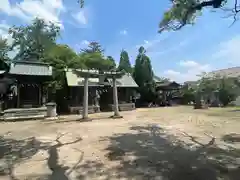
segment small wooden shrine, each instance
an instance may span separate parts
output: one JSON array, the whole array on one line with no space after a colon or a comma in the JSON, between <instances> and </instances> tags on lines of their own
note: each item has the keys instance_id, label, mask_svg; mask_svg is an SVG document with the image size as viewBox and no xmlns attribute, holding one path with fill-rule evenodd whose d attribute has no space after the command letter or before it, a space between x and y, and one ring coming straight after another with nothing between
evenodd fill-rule
<instances>
[{"instance_id":1,"label":"small wooden shrine","mask_svg":"<svg viewBox=\"0 0 240 180\"><path fill-rule=\"evenodd\" d=\"M167 105L178 104L178 101L180 97L180 93L179 92L181 85L177 83L174 80L173 82L169 82L157 83L156 89L161 97L162 101L161 104L163 105Z\"/></svg>"},{"instance_id":2,"label":"small wooden shrine","mask_svg":"<svg viewBox=\"0 0 240 180\"><path fill-rule=\"evenodd\" d=\"M15 61L13 62L9 62L9 70L5 72L2 78L2 84L0 80L0 85L7 87L7 91L1 91L1 96L4 97L2 105L2 109L5 110L4 113L7 116L19 116L23 115L25 118L28 114L35 115L41 114L41 117L46 112L46 108L41 108L47 101L47 93L46 89L44 85L45 82L51 80L52 74L52 67L47 64L39 62L23 61ZM4 78L8 80L7 82L4 82Z\"/></svg>"},{"instance_id":3,"label":"small wooden shrine","mask_svg":"<svg viewBox=\"0 0 240 180\"><path fill-rule=\"evenodd\" d=\"M24 108L41 107L45 102L46 104L47 93L44 87L45 82L50 80L52 75L52 67L47 64L38 62L14 61L16 62L11 62L8 77L15 80L15 82L12 93L13 98L15 96L14 102L11 106L13 107L11 108Z\"/></svg>"},{"instance_id":4,"label":"small wooden shrine","mask_svg":"<svg viewBox=\"0 0 240 180\"><path fill-rule=\"evenodd\" d=\"M92 72L90 77L88 77L88 112L91 113L108 110L107 111L114 109L114 104L113 93L114 87L113 76L112 78L114 72L104 72L100 73L91 69ZM83 110L84 100L84 82L85 77L84 70L79 70L67 69L66 72L66 77L67 83L69 90L69 111L72 113L76 113ZM138 87L130 74L121 73L116 79L116 84L119 103L119 110L130 110L135 109L135 104L131 101L134 94L134 89Z\"/></svg>"}]
</instances>

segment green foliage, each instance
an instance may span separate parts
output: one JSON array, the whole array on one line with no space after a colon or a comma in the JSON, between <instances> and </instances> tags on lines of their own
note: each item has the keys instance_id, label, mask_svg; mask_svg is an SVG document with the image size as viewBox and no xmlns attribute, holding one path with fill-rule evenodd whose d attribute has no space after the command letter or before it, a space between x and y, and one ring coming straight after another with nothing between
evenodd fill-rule
<instances>
[{"instance_id":1,"label":"green foliage","mask_svg":"<svg viewBox=\"0 0 240 180\"><path fill-rule=\"evenodd\" d=\"M219 79L218 95L220 102L224 105L222 106L226 106L232 101L234 101L239 94L240 93L238 93L240 89L239 89L240 87L234 82L236 81L230 78L224 78L220 80Z\"/></svg>"},{"instance_id":2,"label":"green foliage","mask_svg":"<svg viewBox=\"0 0 240 180\"><path fill-rule=\"evenodd\" d=\"M190 87L187 85L186 85L182 87L181 90L182 100L182 104L187 104L191 102L194 102L195 100L195 94L196 96L194 88Z\"/></svg>"},{"instance_id":3,"label":"green foliage","mask_svg":"<svg viewBox=\"0 0 240 180\"><path fill-rule=\"evenodd\" d=\"M103 55L104 51L101 46L98 42L90 42L87 48L83 49L81 49L81 52L86 53L98 53L102 55Z\"/></svg>"},{"instance_id":4,"label":"green foliage","mask_svg":"<svg viewBox=\"0 0 240 180\"><path fill-rule=\"evenodd\" d=\"M165 12L164 13L162 18L159 24L159 31L160 33L164 31L175 30L173 31L178 30L180 29L186 25L190 24L194 24L196 17L200 16L203 9L204 8L210 7L215 9L216 8L221 8L228 3L228 4L233 1L227 0L175 0L169 0L172 6ZM230 5L234 4L234 6L229 8L230 7L225 8L225 12L229 12L228 16L233 16L234 20L234 22L238 19L237 16L237 12L238 14L240 10L239 8L239 4L238 0L236 0ZM81 8L83 8L85 3L85 0L78 0L78 4L79 3Z\"/></svg>"},{"instance_id":5,"label":"green foliage","mask_svg":"<svg viewBox=\"0 0 240 180\"><path fill-rule=\"evenodd\" d=\"M109 69L112 70L116 70L116 64L114 58L111 56L107 56L107 59L106 57L107 62L109 62L110 66L109 64Z\"/></svg>"},{"instance_id":6,"label":"green foliage","mask_svg":"<svg viewBox=\"0 0 240 180\"><path fill-rule=\"evenodd\" d=\"M21 26L17 27L15 26L9 29L9 33L12 37L13 39L13 43L11 47L11 50L17 48L19 49L18 53L14 59L17 60L35 60L33 61L39 60L44 57L44 55L45 51L55 45L55 42L60 33L60 29L52 23L45 23L45 21L41 19L35 18L37 19L34 19L33 23L27 26Z\"/></svg>"},{"instance_id":7,"label":"green foliage","mask_svg":"<svg viewBox=\"0 0 240 180\"><path fill-rule=\"evenodd\" d=\"M118 68L119 71L122 71L123 70L128 73L132 73L132 69L131 65L127 51L123 50L122 49L120 56L120 60Z\"/></svg>"},{"instance_id":8,"label":"green foliage","mask_svg":"<svg viewBox=\"0 0 240 180\"><path fill-rule=\"evenodd\" d=\"M170 0L171 4L172 4L171 8L167 10L164 14L162 19L159 25L159 32L161 32L167 30L178 30L180 29L184 26L188 24L193 24L196 17L200 15L203 8L206 7L219 8L227 2L227 0L211 0L207 1L193 0ZM233 14L235 10L233 9Z\"/></svg>"},{"instance_id":9,"label":"green foliage","mask_svg":"<svg viewBox=\"0 0 240 180\"><path fill-rule=\"evenodd\" d=\"M54 46L45 52L44 56L45 57L41 59L46 63L50 64L53 68L53 80L50 84L50 85L54 90L61 89L63 86L65 82L65 74L64 72L66 67L71 68L81 68L85 67L83 62L79 59L77 55L69 46L65 45L56 45Z\"/></svg>"},{"instance_id":10,"label":"green foliage","mask_svg":"<svg viewBox=\"0 0 240 180\"><path fill-rule=\"evenodd\" d=\"M88 69L95 69L103 71L107 71L112 70L116 68L116 65L114 60L111 56L105 57L104 55L104 51L101 46L98 42L90 42L90 43L87 48L83 49L81 49L81 51L79 55L80 59L82 59L85 65Z\"/></svg>"},{"instance_id":11,"label":"green foliage","mask_svg":"<svg viewBox=\"0 0 240 180\"><path fill-rule=\"evenodd\" d=\"M8 58L7 54L9 50L8 43L7 45L7 40L1 37L0 38L0 60L3 61L7 60Z\"/></svg>"},{"instance_id":12,"label":"green foliage","mask_svg":"<svg viewBox=\"0 0 240 180\"><path fill-rule=\"evenodd\" d=\"M139 53L137 56L135 64L133 76L136 82L139 86L140 94L141 92L141 97L143 100L144 101L152 101L155 97L155 85L153 80L153 76L154 76L151 64L150 58L145 54L146 52L143 46L139 48Z\"/></svg>"},{"instance_id":13,"label":"green foliage","mask_svg":"<svg viewBox=\"0 0 240 180\"><path fill-rule=\"evenodd\" d=\"M88 69L95 69L103 71L107 71L112 69L115 67L115 63L111 60L113 59L108 60L110 59L103 57L103 55L102 54L98 52L91 53L87 53L83 52L85 53L80 53L79 56L81 58Z\"/></svg>"},{"instance_id":14,"label":"green foliage","mask_svg":"<svg viewBox=\"0 0 240 180\"><path fill-rule=\"evenodd\" d=\"M231 101L235 100L236 97L239 96L240 86L239 81L235 78L220 77L216 76L217 77L208 78L204 77L200 80L198 85L196 89L196 92L200 93L203 96L208 97L214 94L216 95L223 106L224 106L228 105Z\"/></svg>"}]
</instances>

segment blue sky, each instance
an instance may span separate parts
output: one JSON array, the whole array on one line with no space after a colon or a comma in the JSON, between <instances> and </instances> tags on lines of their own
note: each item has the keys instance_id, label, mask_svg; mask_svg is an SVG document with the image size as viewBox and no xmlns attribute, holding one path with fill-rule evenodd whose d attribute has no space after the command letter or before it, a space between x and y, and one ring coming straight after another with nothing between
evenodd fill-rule
<instances>
[{"instance_id":1,"label":"blue sky","mask_svg":"<svg viewBox=\"0 0 240 180\"><path fill-rule=\"evenodd\" d=\"M13 25L22 25L30 23L33 18L37 16L48 21L52 21L61 26L61 37L58 41L69 45L77 51L81 48L85 47L89 41L97 41L102 45L105 50L105 55L112 55L118 63L121 49L128 50L132 63L134 63L138 47L142 44L147 50L147 55L151 58L154 71L156 75L167 77L180 82L188 80L195 80L201 72L240 65L240 61L238 58L240 54L238 47L240 47L240 21L230 28L229 27L232 22L232 18L222 18L228 14L222 11L212 12L205 10L202 15L198 17L194 26L188 26L177 32L166 32L162 34L157 33L159 21L160 21L164 11L170 7L170 0L153 0L149 1L143 0L86 0L86 5L84 9L80 9L77 0L1 0L0 13L0 35L7 37L7 28Z\"/></svg>"}]
</instances>

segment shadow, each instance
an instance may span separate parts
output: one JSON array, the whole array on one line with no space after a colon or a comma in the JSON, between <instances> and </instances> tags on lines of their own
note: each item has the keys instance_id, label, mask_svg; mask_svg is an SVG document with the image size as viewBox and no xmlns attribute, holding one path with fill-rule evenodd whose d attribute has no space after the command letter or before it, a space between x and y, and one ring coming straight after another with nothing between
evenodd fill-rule
<instances>
[{"instance_id":1,"label":"shadow","mask_svg":"<svg viewBox=\"0 0 240 180\"><path fill-rule=\"evenodd\" d=\"M63 134L59 136L58 136L56 140L56 144L51 146L48 151L49 157L47 161L48 166L49 168L52 172L48 179L51 180L68 180L69 178L68 179L69 174L73 171L70 167L62 165L61 166L58 162L59 159L58 148L60 148L64 146L74 144L81 141L82 139L83 138L79 138L74 141L65 143L61 143L60 140L61 137L65 135ZM82 160L83 156L83 151L80 159L77 163L73 168L79 164ZM71 170L68 172L67 174L67 170Z\"/></svg>"},{"instance_id":2,"label":"shadow","mask_svg":"<svg viewBox=\"0 0 240 180\"><path fill-rule=\"evenodd\" d=\"M197 138L183 132L184 136L189 139L190 143L186 143L175 136L167 133L164 129L155 124L150 124L146 126L131 126L130 132L117 134L109 137L100 138L99 141L107 141L108 145L104 151L106 159L102 158L91 161L83 161L84 153L79 149L80 156L75 164L71 167L63 165L59 162L59 155L58 150L64 146L80 142L83 139L79 138L70 142L61 142L61 138L64 134L59 135L55 140L54 145L37 141L34 137L22 140L7 139L6 137L1 137L0 142L0 160L10 158L6 164L5 172L11 180L18 180L13 174L13 168L17 163L30 158L41 149L47 150L48 154L47 163L48 168L51 170L51 174L31 175L23 179L30 180L36 179L43 180L71 180L71 175L75 175L73 179L81 180L88 179L100 179L104 180L119 179L126 179L139 180L143 179L162 180L238 180L240 176L240 150L232 147L220 148L216 143L214 137L209 137L209 143L199 142ZM0 179L4 176L0 173Z\"/></svg>"},{"instance_id":3,"label":"shadow","mask_svg":"<svg viewBox=\"0 0 240 180\"><path fill-rule=\"evenodd\" d=\"M240 109L233 109L235 110L231 110L228 112L240 112Z\"/></svg>"},{"instance_id":4,"label":"shadow","mask_svg":"<svg viewBox=\"0 0 240 180\"><path fill-rule=\"evenodd\" d=\"M87 119L82 119L82 117L80 117L72 119L61 119L49 121L48 123L67 123L76 122L83 123L97 121L105 120L105 121L109 119L110 120L111 120L113 119L108 116L104 116L106 117L96 117L92 118L90 117Z\"/></svg>"},{"instance_id":5,"label":"shadow","mask_svg":"<svg viewBox=\"0 0 240 180\"><path fill-rule=\"evenodd\" d=\"M235 133L231 133L231 134L224 135L222 138L223 141L229 143L240 143L240 134Z\"/></svg>"},{"instance_id":6,"label":"shadow","mask_svg":"<svg viewBox=\"0 0 240 180\"><path fill-rule=\"evenodd\" d=\"M63 165L59 165L58 160L59 160L58 149L64 146L76 143L82 140L81 138L71 142L61 143L60 138L65 134L61 134L56 140L56 144L52 145L49 143L44 143L39 141L34 137L29 138L21 140L10 139L3 136L0 137L0 177L7 177L11 180L18 180L14 175L14 166L24 161L28 160L32 157L40 150L47 150L49 155L47 162L48 167L52 171L51 175L32 175L28 177L24 177L24 179L38 179L45 180L43 179L50 180L68 180L68 177L76 167L82 161L83 157L83 152L81 152L81 156L77 163L71 168Z\"/></svg>"},{"instance_id":7,"label":"shadow","mask_svg":"<svg viewBox=\"0 0 240 180\"><path fill-rule=\"evenodd\" d=\"M113 162L119 163L116 167L111 169L112 172L116 172L118 174L118 178L137 179L152 179L175 180L217 180L221 179L228 180L238 180L240 176L240 162L237 162L237 158L240 158L240 150L228 147L228 149L222 149L215 144L215 138L210 138L208 143L206 144L198 142L196 138L186 134L191 143L186 143L176 138L175 136L167 134L162 128L154 124L147 126L135 126L130 128L132 132L123 134L116 134L111 137L104 138L103 141L110 141L109 146L104 150L107 150L106 158Z\"/></svg>"},{"instance_id":8,"label":"shadow","mask_svg":"<svg viewBox=\"0 0 240 180\"><path fill-rule=\"evenodd\" d=\"M26 139L18 140L7 138L3 136L0 136L0 177L8 176L10 180L15 180L18 178L14 177L13 171L15 165L21 162L29 159L33 156L41 149L45 149L49 146L48 145L47 143L42 143L39 141L34 138L36 137L31 137Z\"/></svg>"}]
</instances>

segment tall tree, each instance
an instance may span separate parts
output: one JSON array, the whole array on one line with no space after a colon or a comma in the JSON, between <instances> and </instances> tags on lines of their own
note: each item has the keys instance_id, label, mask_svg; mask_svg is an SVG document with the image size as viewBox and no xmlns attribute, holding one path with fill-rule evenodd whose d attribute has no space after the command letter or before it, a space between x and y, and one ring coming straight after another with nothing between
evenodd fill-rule
<instances>
[{"instance_id":1,"label":"tall tree","mask_svg":"<svg viewBox=\"0 0 240 180\"><path fill-rule=\"evenodd\" d=\"M107 56L106 60L110 63L108 64L112 64L110 66L110 70L116 70L116 64L114 58L111 56Z\"/></svg>"},{"instance_id":2,"label":"tall tree","mask_svg":"<svg viewBox=\"0 0 240 180\"><path fill-rule=\"evenodd\" d=\"M154 86L153 76L154 76L151 64L150 58L145 54L146 52L147 51L143 48L145 47L140 47L139 50L139 52L136 59L133 76L140 89L141 97L143 100L144 101L151 101L153 100L155 95Z\"/></svg>"},{"instance_id":3,"label":"tall tree","mask_svg":"<svg viewBox=\"0 0 240 180\"><path fill-rule=\"evenodd\" d=\"M104 51L101 46L98 42L90 42L87 48L83 49L81 49L81 52L90 53L98 53L103 54Z\"/></svg>"},{"instance_id":4,"label":"tall tree","mask_svg":"<svg viewBox=\"0 0 240 180\"><path fill-rule=\"evenodd\" d=\"M152 74L152 79L153 77L153 71L146 69L150 67L147 67L150 60L148 56L146 56L146 49L145 51L144 47L140 47L138 51L140 51L139 52L136 59L135 63L133 76L136 82L139 86L144 86L145 83L150 80L149 78ZM151 72L150 73L150 74L147 73Z\"/></svg>"},{"instance_id":5,"label":"tall tree","mask_svg":"<svg viewBox=\"0 0 240 180\"><path fill-rule=\"evenodd\" d=\"M43 20L37 18L33 20L33 23L27 26L23 26L15 27L15 26L9 29L9 33L12 37L13 39L13 43L11 47L11 49L18 48L19 50L15 58L13 59L20 60L38 60L42 58L43 58L44 54L45 51L55 45L56 38L60 35L60 29L52 23L47 23Z\"/></svg>"},{"instance_id":6,"label":"tall tree","mask_svg":"<svg viewBox=\"0 0 240 180\"><path fill-rule=\"evenodd\" d=\"M132 73L132 69L129 58L127 51L123 50L122 49L120 56L120 61L119 63L118 70L121 71L123 70L128 73Z\"/></svg>"},{"instance_id":7,"label":"tall tree","mask_svg":"<svg viewBox=\"0 0 240 180\"><path fill-rule=\"evenodd\" d=\"M79 55L80 58L83 59L84 63L85 64L87 68L92 69L97 69L103 71L108 71L114 69L116 65L115 66L115 62L112 57L104 57L104 51L101 46L100 43L96 42L93 42L89 43L88 47L84 49L81 49L81 51Z\"/></svg>"}]
</instances>

